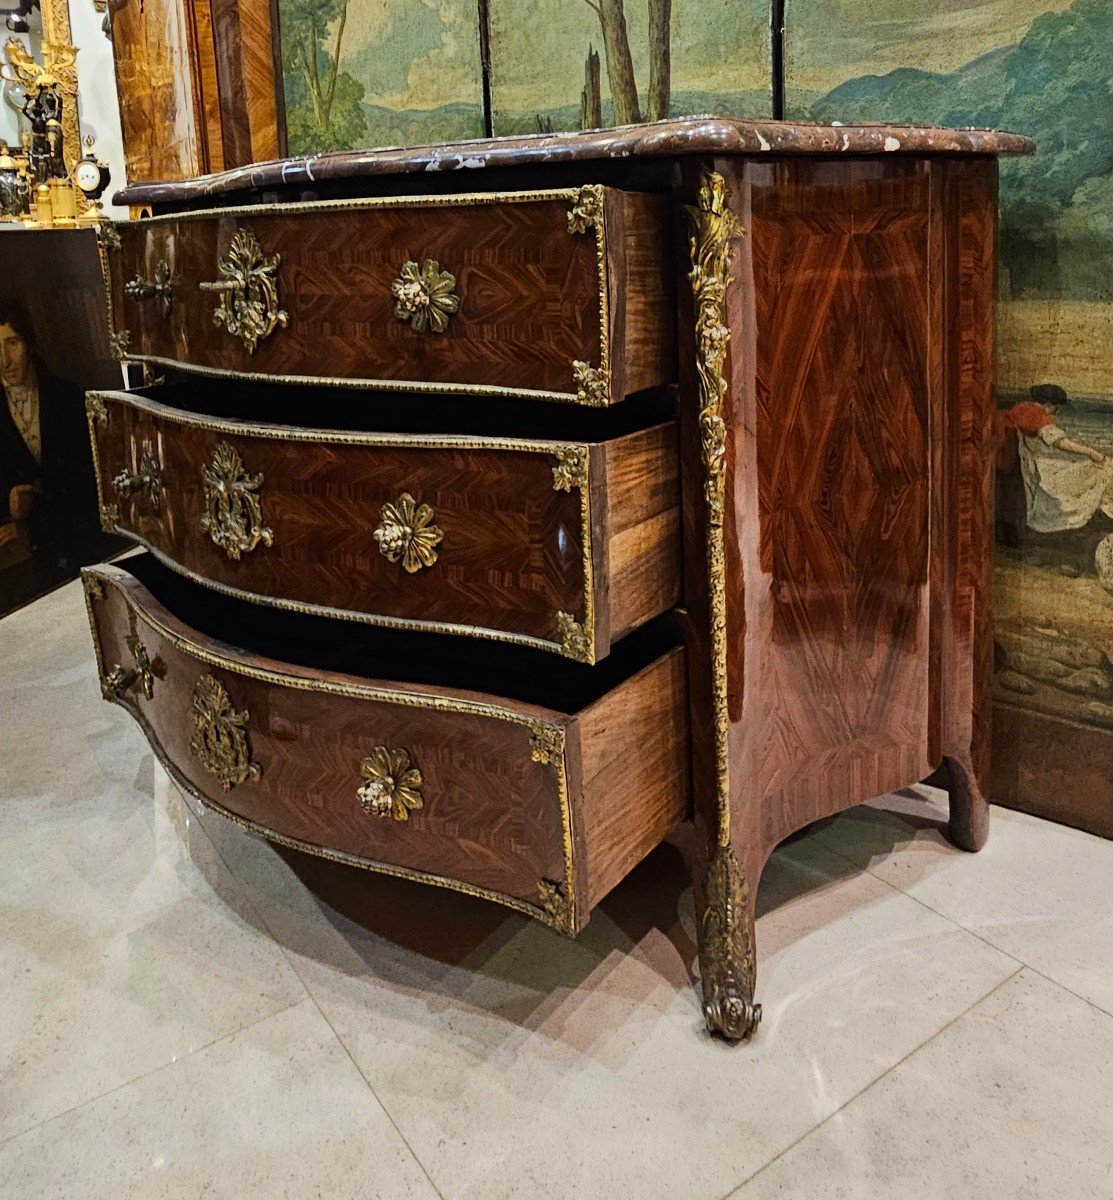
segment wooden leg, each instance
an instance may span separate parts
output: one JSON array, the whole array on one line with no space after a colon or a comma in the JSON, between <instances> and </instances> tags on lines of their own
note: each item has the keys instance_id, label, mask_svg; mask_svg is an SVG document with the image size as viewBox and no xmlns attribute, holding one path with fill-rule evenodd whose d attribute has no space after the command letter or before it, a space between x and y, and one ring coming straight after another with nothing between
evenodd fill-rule
<instances>
[{"instance_id":1,"label":"wooden leg","mask_svg":"<svg viewBox=\"0 0 1113 1200\"><path fill-rule=\"evenodd\" d=\"M754 1032L761 1018L761 1006L753 1002L756 967L754 932L754 908L744 875L733 849L726 845L715 850L700 887L696 891L699 951L704 1013L709 1031L732 1041L746 1041Z\"/></svg>"},{"instance_id":2,"label":"wooden leg","mask_svg":"<svg viewBox=\"0 0 1113 1200\"><path fill-rule=\"evenodd\" d=\"M980 850L987 840L989 824L989 807L972 769L969 764L955 757L945 757L939 773L939 783L948 791L950 804L948 831L948 838L959 848L973 852Z\"/></svg>"}]
</instances>

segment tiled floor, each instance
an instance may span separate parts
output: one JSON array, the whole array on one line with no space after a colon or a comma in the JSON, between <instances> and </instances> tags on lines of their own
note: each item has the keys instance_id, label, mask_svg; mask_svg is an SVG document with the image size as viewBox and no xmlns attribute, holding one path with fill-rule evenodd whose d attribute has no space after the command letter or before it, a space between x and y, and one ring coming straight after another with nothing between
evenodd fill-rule
<instances>
[{"instance_id":1,"label":"tiled floor","mask_svg":"<svg viewBox=\"0 0 1113 1200\"><path fill-rule=\"evenodd\" d=\"M984 852L965 856L940 838L938 794L903 795L820 826L776 853L761 882L758 935L764 1023L754 1044L736 1050L706 1038L690 973L694 957L692 900L676 857L660 850L606 901L576 943L480 902L277 851L186 805L168 783L129 717L99 700L79 588L71 586L0 623L4 677L0 769L0 1196L7 1200L329 1197L732 1199L845 1197L1110 1200L1113 1184L1113 844L1000 809Z\"/></svg>"}]
</instances>

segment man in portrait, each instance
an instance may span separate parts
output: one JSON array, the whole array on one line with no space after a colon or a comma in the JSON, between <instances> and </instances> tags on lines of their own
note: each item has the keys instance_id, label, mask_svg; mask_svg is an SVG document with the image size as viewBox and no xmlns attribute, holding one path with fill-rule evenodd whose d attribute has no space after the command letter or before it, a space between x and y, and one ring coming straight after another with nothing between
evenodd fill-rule
<instances>
[{"instance_id":1,"label":"man in portrait","mask_svg":"<svg viewBox=\"0 0 1113 1200\"><path fill-rule=\"evenodd\" d=\"M81 535L87 535L91 514L95 514L95 497L81 391L55 377L37 360L27 335L15 314L0 312L0 383L4 392L0 410L0 522L18 530L44 581L68 565Z\"/></svg>"}]
</instances>

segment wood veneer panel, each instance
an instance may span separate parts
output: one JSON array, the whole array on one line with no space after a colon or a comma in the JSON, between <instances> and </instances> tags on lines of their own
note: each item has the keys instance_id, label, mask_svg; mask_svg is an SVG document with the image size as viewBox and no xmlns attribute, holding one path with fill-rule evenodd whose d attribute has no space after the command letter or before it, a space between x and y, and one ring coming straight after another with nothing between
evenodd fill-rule
<instances>
[{"instance_id":1,"label":"wood veneer panel","mask_svg":"<svg viewBox=\"0 0 1113 1200\"><path fill-rule=\"evenodd\" d=\"M206 172L204 117L201 108L194 31L188 6L181 0L114 0L112 7L112 40L120 107L126 173L129 181L180 180Z\"/></svg>"}]
</instances>

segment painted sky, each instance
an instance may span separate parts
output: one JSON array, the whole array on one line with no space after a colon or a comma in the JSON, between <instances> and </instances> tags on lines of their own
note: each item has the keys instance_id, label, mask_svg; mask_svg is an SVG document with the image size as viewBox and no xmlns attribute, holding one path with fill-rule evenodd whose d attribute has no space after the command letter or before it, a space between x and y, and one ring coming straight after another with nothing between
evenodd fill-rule
<instances>
[{"instance_id":1,"label":"painted sky","mask_svg":"<svg viewBox=\"0 0 1113 1200\"><path fill-rule=\"evenodd\" d=\"M477 7L476 0L350 0L341 55L342 66L365 85L365 101L393 109L426 109L449 103L482 104ZM335 40L335 27L329 40Z\"/></svg>"},{"instance_id":2,"label":"painted sky","mask_svg":"<svg viewBox=\"0 0 1113 1200\"><path fill-rule=\"evenodd\" d=\"M588 48L592 45L603 54L599 18L585 0L489 0L492 35L492 80L496 111L526 113L579 103ZM674 92L692 89L733 93L769 88L769 0L672 0L672 85ZM645 0L627 0L624 7L639 91L643 93L648 80L647 7ZM606 68L603 64L603 93L607 95Z\"/></svg>"},{"instance_id":3,"label":"painted sky","mask_svg":"<svg viewBox=\"0 0 1113 1200\"><path fill-rule=\"evenodd\" d=\"M1072 0L787 0L786 85L826 92L845 80L867 74L881 75L904 65L939 72L948 72L996 48L1019 41L1035 17L1045 12L1067 9Z\"/></svg>"}]
</instances>

